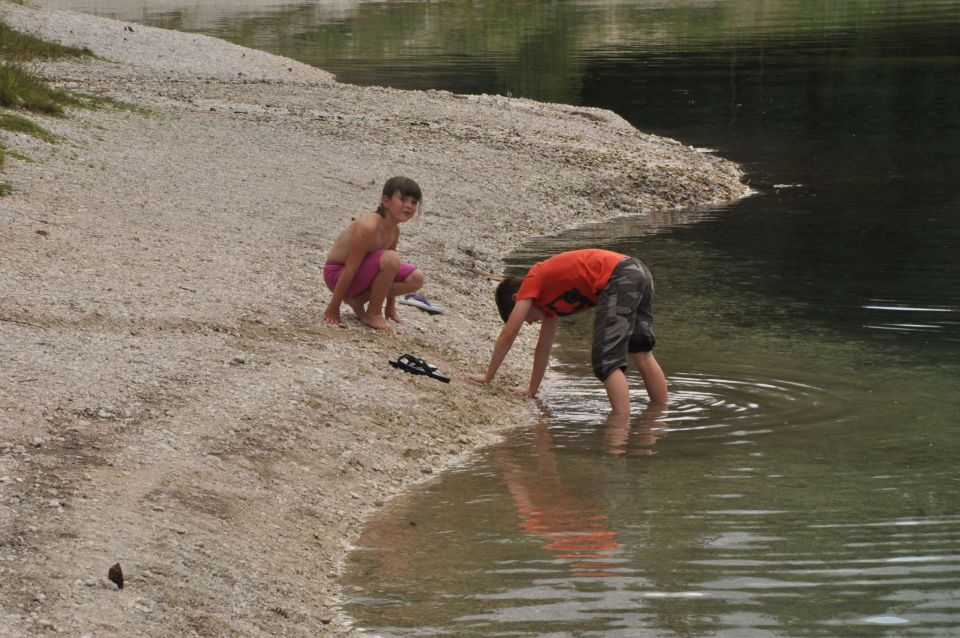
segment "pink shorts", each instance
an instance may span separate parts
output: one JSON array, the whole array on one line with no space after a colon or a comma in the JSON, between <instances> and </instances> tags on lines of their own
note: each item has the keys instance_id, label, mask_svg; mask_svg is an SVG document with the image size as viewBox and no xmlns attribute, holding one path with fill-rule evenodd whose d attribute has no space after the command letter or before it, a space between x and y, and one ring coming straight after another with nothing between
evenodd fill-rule
<instances>
[{"instance_id":1,"label":"pink shorts","mask_svg":"<svg viewBox=\"0 0 960 638\"><path fill-rule=\"evenodd\" d=\"M371 287L373 281L380 271L380 262L384 250L379 250L367 254L362 261L354 278L344 296L348 298L357 296ZM324 267L324 280L329 289L333 291L345 265L337 262L327 261ZM399 269L394 278L395 282L405 281L417 268L414 264L401 263Z\"/></svg>"}]
</instances>

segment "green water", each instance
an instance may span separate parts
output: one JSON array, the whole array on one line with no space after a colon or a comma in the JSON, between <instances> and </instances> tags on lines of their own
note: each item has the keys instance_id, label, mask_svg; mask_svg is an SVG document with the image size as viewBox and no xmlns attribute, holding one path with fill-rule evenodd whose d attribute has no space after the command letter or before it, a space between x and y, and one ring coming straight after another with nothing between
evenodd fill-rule
<instances>
[{"instance_id":1,"label":"green water","mask_svg":"<svg viewBox=\"0 0 960 638\"><path fill-rule=\"evenodd\" d=\"M347 82L503 94L611 108L645 131L668 135L742 163L758 195L728 207L639 215L528 241L507 266L520 273L533 261L563 249L595 245L638 255L656 277L657 354L668 376L672 400L665 412L650 411L634 376L635 415L627 423L608 421L606 399L588 370L590 316L565 321L542 399L543 417L458 469L390 503L366 528L343 581L356 622L379 636L826 637L960 636L960 446L957 435L960 384L960 0L774 0L279 2L261 0L42 0L42 4L212 35L316 64Z\"/></svg>"},{"instance_id":2,"label":"green water","mask_svg":"<svg viewBox=\"0 0 960 638\"><path fill-rule=\"evenodd\" d=\"M639 379L633 374L635 413L628 423L608 419L606 397L589 368L590 317L577 318L564 327L540 422L511 434L505 444L484 452L477 461L395 502L368 526L351 561L346 583L354 598L348 610L382 636L956 636L960 630L960 498L955 427L960 384L956 360L888 340L888 331L864 327L858 340L828 315L814 321L794 299L762 296L725 264L725 256L685 237L692 216L679 212L653 229L643 217L583 228L563 236L531 242L512 264L519 270L538 256L579 245L597 245L644 256L658 284L658 355L669 378L672 400L667 410L647 409ZM736 210L718 210L696 224L721 223Z\"/></svg>"}]
</instances>

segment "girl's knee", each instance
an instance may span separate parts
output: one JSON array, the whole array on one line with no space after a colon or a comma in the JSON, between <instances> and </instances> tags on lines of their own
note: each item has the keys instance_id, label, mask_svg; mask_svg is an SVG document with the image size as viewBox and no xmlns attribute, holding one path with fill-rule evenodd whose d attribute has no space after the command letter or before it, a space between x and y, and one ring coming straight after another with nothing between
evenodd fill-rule
<instances>
[{"instance_id":1,"label":"girl's knee","mask_svg":"<svg viewBox=\"0 0 960 638\"><path fill-rule=\"evenodd\" d=\"M425 281L425 277L422 271L418 268L413 271L404 281L404 283L413 286L415 286L414 290L419 290L423 285Z\"/></svg>"},{"instance_id":2,"label":"girl's knee","mask_svg":"<svg viewBox=\"0 0 960 638\"><path fill-rule=\"evenodd\" d=\"M399 254L393 250L386 250L381 254L380 265L380 271L397 271L399 268L401 263Z\"/></svg>"}]
</instances>

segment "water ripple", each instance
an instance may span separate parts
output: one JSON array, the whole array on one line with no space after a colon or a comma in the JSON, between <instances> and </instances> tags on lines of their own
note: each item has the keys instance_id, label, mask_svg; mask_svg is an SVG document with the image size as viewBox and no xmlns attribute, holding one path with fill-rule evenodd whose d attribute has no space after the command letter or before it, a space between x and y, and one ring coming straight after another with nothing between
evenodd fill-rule
<instances>
[{"instance_id":1,"label":"water ripple","mask_svg":"<svg viewBox=\"0 0 960 638\"><path fill-rule=\"evenodd\" d=\"M950 307L930 307L909 305L881 300L862 306L865 313L863 327L867 329L906 333L936 333L949 340L960 328L960 311Z\"/></svg>"},{"instance_id":2,"label":"water ripple","mask_svg":"<svg viewBox=\"0 0 960 638\"><path fill-rule=\"evenodd\" d=\"M841 418L843 401L836 393L814 385L783 379L687 372L671 374L668 380L671 396L669 408L657 417L668 433L684 433L700 438L719 438L729 445L748 445L754 437L770 434L786 424L793 426L834 421ZM603 422L609 412L609 406L603 388L594 378L565 373L562 367L544 394L544 402L551 413L574 425L572 432L583 432ZM638 379L632 378L631 396L635 406L646 404L646 396Z\"/></svg>"}]
</instances>

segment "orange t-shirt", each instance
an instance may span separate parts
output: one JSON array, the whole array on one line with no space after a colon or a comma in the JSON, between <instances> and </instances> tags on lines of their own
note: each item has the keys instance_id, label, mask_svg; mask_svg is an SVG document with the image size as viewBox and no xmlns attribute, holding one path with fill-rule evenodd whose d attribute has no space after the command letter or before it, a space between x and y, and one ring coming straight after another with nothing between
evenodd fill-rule
<instances>
[{"instance_id":1,"label":"orange t-shirt","mask_svg":"<svg viewBox=\"0 0 960 638\"><path fill-rule=\"evenodd\" d=\"M600 293L608 281L614 269L626 256L615 252L599 249L581 249L558 254L532 266L522 282L515 299L532 299L534 305L544 310L547 316L565 316L596 306Z\"/></svg>"}]
</instances>

